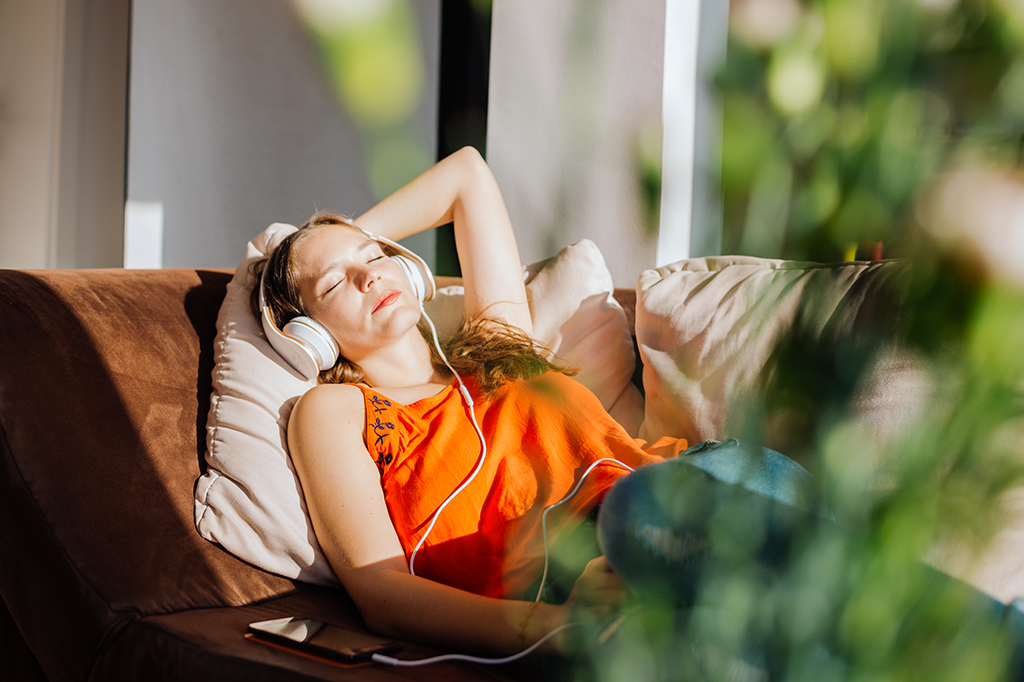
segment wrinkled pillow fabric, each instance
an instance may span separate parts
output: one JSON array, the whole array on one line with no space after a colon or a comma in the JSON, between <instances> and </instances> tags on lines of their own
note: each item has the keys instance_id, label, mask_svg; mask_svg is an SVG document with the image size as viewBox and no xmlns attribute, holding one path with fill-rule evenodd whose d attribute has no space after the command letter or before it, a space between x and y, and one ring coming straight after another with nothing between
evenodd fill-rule
<instances>
[{"instance_id":1,"label":"wrinkled pillow fabric","mask_svg":"<svg viewBox=\"0 0 1024 682\"><path fill-rule=\"evenodd\" d=\"M198 479L195 490L195 523L201 535L245 560L271 572L320 584L336 584L336 580L312 533L299 485L285 450L285 428L296 399L316 383L302 378L271 348L248 304L255 279L250 267L274 249L283 238L295 230L294 226L275 223L247 245L246 253L229 284L218 317L214 350L213 391L207 425L207 471Z\"/></svg>"},{"instance_id":2,"label":"wrinkled pillow fabric","mask_svg":"<svg viewBox=\"0 0 1024 682\"><path fill-rule=\"evenodd\" d=\"M684 437L692 443L743 436L744 404L755 404L767 385L781 380L777 358L784 341L798 335L811 354L830 359L842 343L876 343L878 335L890 337L898 318L901 286L908 265L900 261L858 262L823 264L731 256L688 259L642 273L637 284L636 335L644 369L645 415L638 435L652 442L662 436ZM877 430L888 429L921 405L905 398L921 388L913 358L896 346L882 343L873 359L874 365L855 398L862 422ZM764 444L787 454L798 445L802 425L784 405L766 405L769 431ZM807 372L815 370L808 356Z\"/></svg>"},{"instance_id":3,"label":"wrinkled pillow fabric","mask_svg":"<svg viewBox=\"0 0 1024 682\"><path fill-rule=\"evenodd\" d=\"M295 226L276 223L252 240L229 286L218 317L212 397L207 429L207 469L195 486L195 524L201 535L250 563L277 574L317 584L337 584L337 580L314 535L297 477L286 451L286 428L293 403L316 382L304 380L272 350L248 304L255 279L250 270L254 262L268 254ZM565 249L553 258L523 269L537 338L563 359L580 368L577 379L593 391L609 411L634 434L643 416L642 398L631 382L634 366L634 352L625 314L612 296L613 282L600 252L592 242L584 240ZM424 306L442 338L457 329L462 319L462 287L456 284L439 289L438 295Z\"/></svg>"}]
</instances>

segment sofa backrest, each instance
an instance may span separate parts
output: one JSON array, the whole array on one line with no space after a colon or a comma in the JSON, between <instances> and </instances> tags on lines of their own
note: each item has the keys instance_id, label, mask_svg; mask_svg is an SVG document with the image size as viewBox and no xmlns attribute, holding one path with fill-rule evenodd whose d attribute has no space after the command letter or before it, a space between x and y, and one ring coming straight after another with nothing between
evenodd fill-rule
<instances>
[{"instance_id":1,"label":"sofa backrest","mask_svg":"<svg viewBox=\"0 0 1024 682\"><path fill-rule=\"evenodd\" d=\"M203 466L216 317L230 274L222 271L158 270L0 271L0 518L0 594L23 636L51 679L84 678L101 642L130 618L194 608L250 603L292 590L295 583L249 566L198 536L193 523L193 486Z\"/></svg>"}]
</instances>

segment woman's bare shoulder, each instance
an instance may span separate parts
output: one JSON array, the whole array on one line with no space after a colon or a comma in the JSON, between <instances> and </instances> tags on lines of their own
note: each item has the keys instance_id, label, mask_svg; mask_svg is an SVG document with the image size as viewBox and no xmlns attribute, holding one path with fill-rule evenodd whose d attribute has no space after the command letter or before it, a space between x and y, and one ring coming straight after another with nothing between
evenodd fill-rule
<instances>
[{"instance_id":1,"label":"woman's bare shoulder","mask_svg":"<svg viewBox=\"0 0 1024 682\"><path fill-rule=\"evenodd\" d=\"M301 396L300 401L340 401L348 400L362 403L362 390L356 384L340 383L321 383L313 387L307 391Z\"/></svg>"},{"instance_id":2,"label":"woman's bare shoulder","mask_svg":"<svg viewBox=\"0 0 1024 682\"><path fill-rule=\"evenodd\" d=\"M343 427L347 424L358 428L360 434L364 410L364 397L358 386L351 384L318 384L300 397L289 418L289 429L330 424Z\"/></svg>"}]
</instances>

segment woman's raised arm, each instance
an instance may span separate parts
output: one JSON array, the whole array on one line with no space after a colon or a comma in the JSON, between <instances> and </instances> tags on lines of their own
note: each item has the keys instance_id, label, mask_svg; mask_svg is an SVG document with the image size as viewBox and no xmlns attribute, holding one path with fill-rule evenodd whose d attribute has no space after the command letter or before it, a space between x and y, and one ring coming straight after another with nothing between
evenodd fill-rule
<instances>
[{"instance_id":1,"label":"woman's raised arm","mask_svg":"<svg viewBox=\"0 0 1024 682\"><path fill-rule=\"evenodd\" d=\"M465 289L466 317L482 315L509 323L532 335L533 329L514 232L498 186L487 164L475 149L466 147L447 157L354 221L366 230L395 240L399 240L427 229L453 222Z\"/></svg>"}]
</instances>

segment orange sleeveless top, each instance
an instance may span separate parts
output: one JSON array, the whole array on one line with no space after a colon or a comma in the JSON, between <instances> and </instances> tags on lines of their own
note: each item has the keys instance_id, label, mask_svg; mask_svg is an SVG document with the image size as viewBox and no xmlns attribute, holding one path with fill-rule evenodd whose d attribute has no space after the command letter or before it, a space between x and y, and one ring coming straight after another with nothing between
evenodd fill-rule
<instances>
[{"instance_id":1,"label":"orange sleeveless top","mask_svg":"<svg viewBox=\"0 0 1024 682\"><path fill-rule=\"evenodd\" d=\"M644 441L634 440L605 411L596 397L581 384L559 373L550 372L539 377L507 383L488 399L483 398L473 378L463 378L474 400L476 417L489 446L484 465L474 480L446 506L415 559L415 574L475 593L495 597L517 596L539 577L543 566L542 511L569 494L591 462L610 456L635 469L676 454L686 447L685 440L663 439L646 451ZM379 467L382 488L389 513L408 560L439 506L469 477L476 466L482 449L455 381L438 394L404 406L364 386L367 448ZM629 471L613 463L598 464L572 499L548 514L549 542L579 522L598 504L613 483Z\"/></svg>"}]
</instances>

